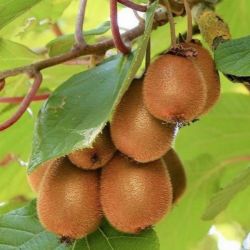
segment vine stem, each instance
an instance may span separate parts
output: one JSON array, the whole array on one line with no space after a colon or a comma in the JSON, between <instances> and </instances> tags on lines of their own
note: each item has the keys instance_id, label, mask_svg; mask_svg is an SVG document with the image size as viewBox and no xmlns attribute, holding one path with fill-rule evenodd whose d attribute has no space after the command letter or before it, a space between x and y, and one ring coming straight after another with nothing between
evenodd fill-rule
<instances>
[{"instance_id":1,"label":"vine stem","mask_svg":"<svg viewBox=\"0 0 250 250\"><path fill-rule=\"evenodd\" d=\"M117 6L117 0L110 0L110 11L111 29L115 46L121 53L125 54L129 54L131 50L132 49L127 46L126 46L121 36L118 23Z\"/></svg>"},{"instance_id":2,"label":"vine stem","mask_svg":"<svg viewBox=\"0 0 250 250\"><path fill-rule=\"evenodd\" d=\"M147 11L147 6L145 5L140 5L128 0L118 0L119 3L123 4L123 5L132 9L136 11L145 12Z\"/></svg>"},{"instance_id":3,"label":"vine stem","mask_svg":"<svg viewBox=\"0 0 250 250\"><path fill-rule=\"evenodd\" d=\"M26 97L0 97L0 103L21 103L24 99ZM33 97L31 101L33 102L34 101L40 101L45 100L51 95L49 94L40 94L42 95L37 95Z\"/></svg>"},{"instance_id":4,"label":"vine stem","mask_svg":"<svg viewBox=\"0 0 250 250\"><path fill-rule=\"evenodd\" d=\"M175 27L175 23L171 8L168 0L163 0L165 4L166 10L167 8L167 13L170 26L171 40L171 45L172 47L176 47L176 36Z\"/></svg>"},{"instance_id":5,"label":"vine stem","mask_svg":"<svg viewBox=\"0 0 250 250\"><path fill-rule=\"evenodd\" d=\"M40 71L47 68L66 62L84 55L89 55L93 54L98 55L105 54L105 52L115 46L113 39L109 39L92 45L88 45L83 48L75 48L72 50L61 55L49 58L35 63L20 67L15 68L1 72L0 73L0 81L8 77L15 76L24 73L31 74L37 71ZM143 34L145 28L145 24L143 23L136 27L124 33L122 37L130 41L138 37ZM155 29L159 26L163 25L163 21L167 24L167 19L165 19L160 22L155 21L153 24L153 28Z\"/></svg>"},{"instance_id":6,"label":"vine stem","mask_svg":"<svg viewBox=\"0 0 250 250\"><path fill-rule=\"evenodd\" d=\"M83 47L85 47L87 45L83 35L83 26L85 14L87 2L87 0L80 0L79 9L79 10L76 21L75 34L76 46Z\"/></svg>"},{"instance_id":7,"label":"vine stem","mask_svg":"<svg viewBox=\"0 0 250 250\"><path fill-rule=\"evenodd\" d=\"M42 75L40 72L36 72L34 75L34 82L29 92L22 101L19 107L19 108L13 116L1 124L0 125L0 131L7 129L9 127L18 121L24 113L30 104L35 95L39 88L42 82Z\"/></svg>"},{"instance_id":8,"label":"vine stem","mask_svg":"<svg viewBox=\"0 0 250 250\"><path fill-rule=\"evenodd\" d=\"M193 30L192 19L192 15L191 10L189 4L187 0L182 0L184 1L184 5L187 17L187 34L186 41L187 43L191 41L192 39L192 34L193 36L192 32Z\"/></svg>"}]
</instances>

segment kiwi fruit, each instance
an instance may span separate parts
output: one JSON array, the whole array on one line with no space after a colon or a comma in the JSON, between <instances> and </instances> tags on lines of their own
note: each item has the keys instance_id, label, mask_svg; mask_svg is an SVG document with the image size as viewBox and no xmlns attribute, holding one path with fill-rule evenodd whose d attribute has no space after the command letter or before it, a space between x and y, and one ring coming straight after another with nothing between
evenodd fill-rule
<instances>
[{"instance_id":1,"label":"kiwi fruit","mask_svg":"<svg viewBox=\"0 0 250 250\"><path fill-rule=\"evenodd\" d=\"M173 189L173 204L177 203L177 201L181 198L184 193L185 192L187 183L186 182L186 175L183 164L182 163L180 159L174 149L170 149L163 157L163 161L164 160L170 176Z\"/></svg>"},{"instance_id":2,"label":"kiwi fruit","mask_svg":"<svg viewBox=\"0 0 250 250\"><path fill-rule=\"evenodd\" d=\"M73 164L80 168L85 169L96 169L104 166L112 157L116 150L111 140L110 135L109 128L107 125L103 130L98 136L95 141L92 148L87 148L78 150L73 152L68 155L68 157Z\"/></svg>"},{"instance_id":3,"label":"kiwi fruit","mask_svg":"<svg viewBox=\"0 0 250 250\"><path fill-rule=\"evenodd\" d=\"M170 148L174 137L175 129L175 124L163 124L163 122L155 118L148 112L143 103L142 88L143 79L135 79L117 107L111 122L111 136L116 148L123 153L137 161L142 163L156 160L165 154Z\"/></svg>"},{"instance_id":4,"label":"kiwi fruit","mask_svg":"<svg viewBox=\"0 0 250 250\"><path fill-rule=\"evenodd\" d=\"M202 114L204 114L208 112L214 105L218 100L220 95L220 79L213 59L208 50L204 48L201 44L195 43L184 43L181 45L185 48L192 48L196 50L197 52L197 56L193 58L190 58L197 66L200 70L202 73L205 80L206 85L207 89L207 94L206 103L201 113Z\"/></svg>"},{"instance_id":5,"label":"kiwi fruit","mask_svg":"<svg viewBox=\"0 0 250 250\"><path fill-rule=\"evenodd\" d=\"M169 175L165 166L161 159L148 163L137 163L117 153L108 164L102 169L101 182L101 202L104 214L109 222L118 230L127 233L135 234L146 228L147 228L156 223L170 210L172 203L172 187Z\"/></svg>"},{"instance_id":6,"label":"kiwi fruit","mask_svg":"<svg viewBox=\"0 0 250 250\"><path fill-rule=\"evenodd\" d=\"M145 105L149 112L157 118L167 122L174 123L178 122L183 123L187 123L197 118L204 108L207 96L205 79L197 66L189 57L170 54L164 54L155 60L149 67L144 78L143 91L143 97Z\"/></svg>"},{"instance_id":7,"label":"kiwi fruit","mask_svg":"<svg viewBox=\"0 0 250 250\"><path fill-rule=\"evenodd\" d=\"M33 191L37 193L39 190L40 185L43 178L45 174L45 173L51 164L52 164L53 160L51 160L44 163L39 166L33 171L29 174L27 175L27 179L30 186Z\"/></svg>"},{"instance_id":8,"label":"kiwi fruit","mask_svg":"<svg viewBox=\"0 0 250 250\"><path fill-rule=\"evenodd\" d=\"M41 184L38 197L37 209L38 211L38 216L41 223L46 229L64 238L73 239L79 239L97 230L102 218L100 204L99 181L99 176L98 171L87 171L76 167L65 157L53 162L48 169Z\"/></svg>"}]
</instances>

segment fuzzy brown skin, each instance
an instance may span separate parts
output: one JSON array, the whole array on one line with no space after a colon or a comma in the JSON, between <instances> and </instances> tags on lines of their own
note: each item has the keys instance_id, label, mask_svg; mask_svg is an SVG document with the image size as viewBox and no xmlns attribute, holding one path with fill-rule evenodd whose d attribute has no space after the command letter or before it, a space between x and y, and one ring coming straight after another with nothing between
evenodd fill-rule
<instances>
[{"instance_id":1,"label":"fuzzy brown skin","mask_svg":"<svg viewBox=\"0 0 250 250\"><path fill-rule=\"evenodd\" d=\"M208 112L215 104L218 100L220 95L220 80L219 75L216 69L214 61L208 50L202 47L203 46L198 44L192 43L189 43L185 44L181 44L186 48L191 48L189 47L196 49L197 53L197 57L193 58L194 63L199 67L202 73L206 83L207 91L207 97L205 106L203 109L201 114L204 114Z\"/></svg>"},{"instance_id":2,"label":"fuzzy brown skin","mask_svg":"<svg viewBox=\"0 0 250 250\"><path fill-rule=\"evenodd\" d=\"M101 215L99 187L99 177L97 171L86 171L76 167L65 157L57 160L50 167L46 173L40 187L37 205L39 220L46 229L64 238L77 239L84 237L92 232L96 231L101 221L102 216Z\"/></svg>"},{"instance_id":3,"label":"fuzzy brown skin","mask_svg":"<svg viewBox=\"0 0 250 250\"><path fill-rule=\"evenodd\" d=\"M27 179L29 184L31 188L34 192L38 193L41 182L47 170L52 163L54 161L52 160L44 163L39 166L31 173L27 175Z\"/></svg>"},{"instance_id":4,"label":"fuzzy brown skin","mask_svg":"<svg viewBox=\"0 0 250 250\"><path fill-rule=\"evenodd\" d=\"M175 55L167 54L161 56L152 63L149 67L144 78L143 95L145 105L149 112L157 118L169 122L181 122L186 123L195 120L205 107L207 97L205 80L196 64L194 64L190 57L177 56Z\"/></svg>"},{"instance_id":5,"label":"fuzzy brown skin","mask_svg":"<svg viewBox=\"0 0 250 250\"><path fill-rule=\"evenodd\" d=\"M88 148L80 150L78 150L68 155L68 157L73 164L80 168L85 169L96 169L102 167L111 159L114 154L116 150L112 142L110 137L109 128L105 127L101 134L99 134L95 142L94 143L92 148Z\"/></svg>"},{"instance_id":6,"label":"fuzzy brown skin","mask_svg":"<svg viewBox=\"0 0 250 250\"><path fill-rule=\"evenodd\" d=\"M182 163L176 152L172 149L171 149L164 155L163 159L165 162L167 168L170 175L171 181L173 188L173 204L177 203L180 199L184 193L186 189L187 184L186 175L183 164Z\"/></svg>"},{"instance_id":7,"label":"fuzzy brown skin","mask_svg":"<svg viewBox=\"0 0 250 250\"><path fill-rule=\"evenodd\" d=\"M118 106L111 122L111 137L116 147L123 153L137 161L143 163L156 160L162 157L170 148L174 137L175 125L171 124L163 124L163 122L153 117L146 109L143 103L142 92L142 79L138 80L134 80L131 85L128 91L126 92Z\"/></svg>"},{"instance_id":8,"label":"fuzzy brown skin","mask_svg":"<svg viewBox=\"0 0 250 250\"><path fill-rule=\"evenodd\" d=\"M104 213L109 222L118 230L122 231L122 232L135 234L148 227L157 223L170 210L172 203L172 187L169 175L166 168L160 159L156 161L144 164L134 162L123 156L116 154L112 160L102 169L101 184L101 202Z\"/></svg>"}]
</instances>

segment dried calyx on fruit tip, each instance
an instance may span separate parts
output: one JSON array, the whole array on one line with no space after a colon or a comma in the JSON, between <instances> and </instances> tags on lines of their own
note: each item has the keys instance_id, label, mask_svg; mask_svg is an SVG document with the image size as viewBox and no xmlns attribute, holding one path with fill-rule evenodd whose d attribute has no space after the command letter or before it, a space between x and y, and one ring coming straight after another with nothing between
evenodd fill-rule
<instances>
[{"instance_id":1,"label":"dried calyx on fruit tip","mask_svg":"<svg viewBox=\"0 0 250 250\"><path fill-rule=\"evenodd\" d=\"M37 193L38 191L44 176L47 170L53 162L55 160L50 160L46 162L37 167L36 169L29 174L27 174L27 179L30 186L33 191Z\"/></svg>"},{"instance_id":2,"label":"dried calyx on fruit tip","mask_svg":"<svg viewBox=\"0 0 250 250\"><path fill-rule=\"evenodd\" d=\"M162 55L153 62L149 67L146 73L143 84L143 97L145 106L151 114L157 118L170 123L187 123L199 117L203 110L206 104L207 94L207 83L200 68L194 61L196 60L197 54L193 48L183 48L180 44L177 48L173 48L166 54Z\"/></svg>"},{"instance_id":3,"label":"dried calyx on fruit tip","mask_svg":"<svg viewBox=\"0 0 250 250\"><path fill-rule=\"evenodd\" d=\"M66 239L79 239L97 230L102 218L101 212L99 188L99 176L98 171L86 171L76 167L65 157L52 162L45 175L39 191L37 206L39 219L41 223L47 230L56 234Z\"/></svg>"},{"instance_id":4,"label":"dried calyx on fruit tip","mask_svg":"<svg viewBox=\"0 0 250 250\"><path fill-rule=\"evenodd\" d=\"M184 193L185 192L187 183L186 179L186 175L183 164L177 154L174 150L175 149L170 149L163 157L163 159L165 163L168 170L170 176L173 189L173 204L177 203Z\"/></svg>"},{"instance_id":5,"label":"dried calyx on fruit tip","mask_svg":"<svg viewBox=\"0 0 250 250\"><path fill-rule=\"evenodd\" d=\"M118 230L127 233L138 233L142 230L147 228L157 223L170 210L172 203L172 187L169 175L164 163L160 160L148 163L137 163L126 158L120 154L116 154L112 160L102 169L101 184L101 202L104 213L108 221Z\"/></svg>"},{"instance_id":6,"label":"dried calyx on fruit tip","mask_svg":"<svg viewBox=\"0 0 250 250\"><path fill-rule=\"evenodd\" d=\"M114 143L118 150L130 157L139 162L149 162L161 158L170 148L174 137L175 129L175 124L165 124L151 115L144 106L142 94L142 83L143 79L134 79L128 90L125 94L117 107L111 122L111 136Z\"/></svg>"},{"instance_id":7,"label":"dried calyx on fruit tip","mask_svg":"<svg viewBox=\"0 0 250 250\"><path fill-rule=\"evenodd\" d=\"M220 95L220 80L218 72L216 69L215 63L213 59L208 50L203 47L197 40L189 43L182 43L181 45L185 48L192 48L196 50L198 55L194 58L189 58L196 64L205 80L207 90L207 94L206 103L200 115L206 114L215 104L218 100Z\"/></svg>"},{"instance_id":8,"label":"dried calyx on fruit tip","mask_svg":"<svg viewBox=\"0 0 250 250\"><path fill-rule=\"evenodd\" d=\"M109 128L107 125L103 130L97 137L95 142L94 143L92 148L87 148L78 150L73 152L68 155L68 157L72 163L76 165L78 167L85 169L96 169L104 166L112 157L116 150L111 140L110 135Z\"/></svg>"}]
</instances>

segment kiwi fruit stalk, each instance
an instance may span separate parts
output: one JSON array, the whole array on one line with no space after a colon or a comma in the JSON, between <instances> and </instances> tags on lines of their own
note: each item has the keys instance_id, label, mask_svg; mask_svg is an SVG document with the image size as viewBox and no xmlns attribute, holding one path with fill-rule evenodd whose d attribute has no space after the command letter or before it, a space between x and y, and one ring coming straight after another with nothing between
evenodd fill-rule
<instances>
[{"instance_id":1,"label":"kiwi fruit stalk","mask_svg":"<svg viewBox=\"0 0 250 250\"><path fill-rule=\"evenodd\" d=\"M109 128L107 125L103 130L98 136L95 142L94 143L92 148L87 148L78 150L73 152L68 155L68 157L73 164L80 168L85 169L96 169L104 166L112 157L116 150L111 140L110 135Z\"/></svg>"},{"instance_id":2,"label":"kiwi fruit stalk","mask_svg":"<svg viewBox=\"0 0 250 250\"><path fill-rule=\"evenodd\" d=\"M111 137L117 149L128 156L139 162L147 162L156 160L163 156L170 148L174 137L175 129L175 124L167 124L155 118L148 112L143 103L142 88L142 79L135 79L123 97L115 112L111 122Z\"/></svg>"},{"instance_id":3,"label":"kiwi fruit stalk","mask_svg":"<svg viewBox=\"0 0 250 250\"><path fill-rule=\"evenodd\" d=\"M151 226L158 222L170 210L172 203L172 186L168 172L163 162L159 160L148 163L137 163L125 157L120 154L116 154L112 160L102 169L101 182L101 202L104 214L109 222L118 230L126 233L130 233L134 234L138 233L142 230Z\"/></svg>"},{"instance_id":4,"label":"kiwi fruit stalk","mask_svg":"<svg viewBox=\"0 0 250 250\"><path fill-rule=\"evenodd\" d=\"M174 149L170 149L164 156L163 159L169 172L173 189L173 204L177 203L177 201L181 198L184 193L186 189L187 182L186 179L186 175L183 164Z\"/></svg>"},{"instance_id":5,"label":"kiwi fruit stalk","mask_svg":"<svg viewBox=\"0 0 250 250\"><path fill-rule=\"evenodd\" d=\"M155 60L149 67L146 73L143 86L143 96L145 105L149 112L157 118L172 123L180 122L183 123L187 123L197 118L204 108L206 103L207 93L207 89L205 80L196 64L189 57L170 54L164 54Z\"/></svg>"},{"instance_id":6,"label":"kiwi fruit stalk","mask_svg":"<svg viewBox=\"0 0 250 250\"><path fill-rule=\"evenodd\" d=\"M100 205L99 180L98 171L86 171L76 167L65 157L53 162L46 173L40 187L37 206L38 216L41 223L47 230L67 239L79 239L97 230L102 218Z\"/></svg>"},{"instance_id":7,"label":"kiwi fruit stalk","mask_svg":"<svg viewBox=\"0 0 250 250\"><path fill-rule=\"evenodd\" d=\"M33 171L29 174L27 175L27 179L30 186L33 191L37 193L39 190L40 185L45 174L45 173L49 167L53 162L53 160L51 160L44 163L39 166Z\"/></svg>"}]
</instances>

